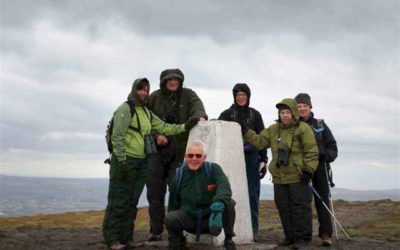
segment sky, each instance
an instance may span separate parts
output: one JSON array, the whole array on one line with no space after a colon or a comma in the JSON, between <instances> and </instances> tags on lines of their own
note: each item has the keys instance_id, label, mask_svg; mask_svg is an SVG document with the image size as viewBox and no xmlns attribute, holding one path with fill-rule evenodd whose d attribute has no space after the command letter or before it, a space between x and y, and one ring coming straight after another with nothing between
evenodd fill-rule
<instances>
[{"instance_id":1,"label":"sky","mask_svg":"<svg viewBox=\"0 0 400 250\"><path fill-rule=\"evenodd\" d=\"M316 118L323 118L332 131L338 143L339 156L332 165L336 186L359 190L400 188L400 38L400 0L373 1L367 0L237 1L233 0L173 1L60 1L0 0L0 25L1 32L0 63L0 175L88 178L107 178L109 168L102 161L108 156L104 137L107 124L113 112L126 98L136 77L147 77L151 83L151 91L158 89L160 71L169 68L180 68L185 75L184 86L193 89L202 100L210 118L215 118L233 103L232 90L235 83L246 82L252 90L250 105L260 111L266 126L272 125L277 117L276 104L284 98L296 96L300 92L310 93ZM262 183L272 183L268 177Z\"/></svg>"}]
</instances>

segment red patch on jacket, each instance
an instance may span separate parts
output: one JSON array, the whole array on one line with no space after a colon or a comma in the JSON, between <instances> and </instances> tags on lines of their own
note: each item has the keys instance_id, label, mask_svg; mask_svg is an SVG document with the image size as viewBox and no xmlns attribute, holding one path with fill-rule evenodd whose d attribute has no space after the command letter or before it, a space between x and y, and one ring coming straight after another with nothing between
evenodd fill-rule
<instances>
[{"instance_id":1,"label":"red patch on jacket","mask_svg":"<svg viewBox=\"0 0 400 250\"><path fill-rule=\"evenodd\" d=\"M211 192L214 191L215 191L216 187L216 184L208 184L207 186L207 190Z\"/></svg>"}]
</instances>

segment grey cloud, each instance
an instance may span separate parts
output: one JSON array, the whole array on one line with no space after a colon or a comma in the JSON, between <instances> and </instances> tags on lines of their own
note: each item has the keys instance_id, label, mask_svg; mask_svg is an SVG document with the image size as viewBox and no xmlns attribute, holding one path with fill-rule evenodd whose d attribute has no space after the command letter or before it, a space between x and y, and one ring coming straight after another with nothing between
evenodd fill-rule
<instances>
[{"instance_id":1,"label":"grey cloud","mask_svg":"<svg viewBox=\"0 0 400 250\"><path fill-rule=\"evenodd\" d=\"M1 1L0 23L3 32L0 50L2 60L0 112L0 156L6 159L11 149L34 150L38 160L48 155L66 154L68 159L80 159L80 154L106 155L103 137L107 123L113 111L125 98L134 76L146 76L152 81L152 90L158 89L158 77L161 70L171 67L180 67L186 75L186 86L201 94L205 104L213 103L208 112L218 115L222 108L228 108L232 100L231 90L235 82L249 82L255 97L252 101L257 109L261 109L266 126L276 117L275 103L287 96L294 96L299 92L309 92L313 98L318 117L326 118L339 143L339 158L336 164L347 172L347 164L353 164L356 172L367 161L375 161L384 166L396 166L399 162L399 54L399 1L370 1L133 1L82 1ZM229 96L225 105L210 99L223 99L212 91ZM14 161L8 165L20 162L20 154L12 154ZM374 131L386 137L379 140ZM366 133L355 133L365 128Z\"/></svg>"},{"instance_id":2,"label":"grey cloud","mask_svg":"<svg viewBox=\"0 0 400 250\"><path fill-rule=\"evenodd\" d=\"M248 34L271 33L279 33L287 31L298 32L309 35L312 39L339 37L344 33L364 34L372 33L395 37L398 32L398 15L399 1L389 0L382 2L372 0L332 1L263 1L259 0L247 1L170 1L120 1L116 2L104 1L89 2L69 1L26 1L2 0L2 6L8 11L3 11L1 22L6 25L19 26L25 26L40 18L60 18L59 22L63 23L68 27L76 25L89 24L88 31L94 34L98 31L103 21L115 20L133 29L149 35L191 35L196 34L224 38L234 34L239 37Z\"/></svg>"},{"instance_id":3,"label":"grey cloud","mask_svg":"<svg viewBox=\"0 0 400 250\"><path fill-rule=\"evenodd\" d=\"M15 148L67 152L79 152L83 150L91 152L97 151L102 147L98 140L78 140L73 141L67 140L56 141L52 140L41 140L41 136L54 131L59 131L73 133L79 132L84 133L91 133L104 134L107 122L111 115L104 112L104 103L86 97L78 96L67 93L61 93L56 91L40 90L23 86L18 87L15 85L11 86L6 84L2 89L1 112L2 115L0 119L1 129L1 146L3 149L10 148Z\"/></svg>"}]
</instances>

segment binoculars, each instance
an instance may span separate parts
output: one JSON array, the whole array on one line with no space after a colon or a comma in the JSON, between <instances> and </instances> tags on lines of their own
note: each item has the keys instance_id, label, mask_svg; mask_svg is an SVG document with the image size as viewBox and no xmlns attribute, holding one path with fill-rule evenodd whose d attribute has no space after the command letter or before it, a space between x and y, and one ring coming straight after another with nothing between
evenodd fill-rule
<instances>
[{"instance_id":1,"label":"binoculars","mask_svg":"<svg viewBox=\"0 0 400 250\"><path fill-rule=\"evenodd\" d=\"M277 165L278 167L283 166L287 166L289 163L289 153L284 149L278 149L278 158Z\"/></svg>"},{"instance_id":2,"label":"binoculars","mask_svg":"<svg viewBox=\"0 0 400 250\"><path fill-rule=\"evenodd\" d=\"M157 153L157 150L155 141L153 136L151 135L145 135L144 137L145 149L145 153L148 154L153 154Z\"/></svg>"}]
</instances>

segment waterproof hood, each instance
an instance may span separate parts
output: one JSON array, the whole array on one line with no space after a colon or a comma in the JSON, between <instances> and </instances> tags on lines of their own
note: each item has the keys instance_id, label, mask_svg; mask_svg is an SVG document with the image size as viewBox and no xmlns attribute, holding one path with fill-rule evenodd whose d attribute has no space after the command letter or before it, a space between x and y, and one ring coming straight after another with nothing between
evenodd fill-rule
<instances>
[{"instance_id":1,"label":"waterproof hood","mask_svg":"<svg viewBox=\"0 0 400 250\"><path fill-rule=\"evenodd\" d=\"M235 98L237 93L239 92L243 92L246 93L247 97L247 102L245 106L245 107L249 107L251 93L250 89L246 83L236 83L232 91L233 93L234 104L237 105Z\"/></svg>"},{"instance_id":2,"label":"waterproof hood","mask_svg":"<svg viewBox=\"0 0 400 250\"><path fill-rule=\"evenodd\" d=\"M180 80L180 84L177 91L179 91L182 89L184 80L184 75L180 69L167 69L163 71L162 71L160 75L160 89L164 91L169 92L166 87L166 81L172 78L176 78Z\"/></svg>"},{"instance_id":3,"label":"waterproof hood","mask_svg":"<svg viewBox=\"0 0 400 250\"><path fill-rule=\"evenodd\" d=\"M278 109L278 120L280 123L279 110L282 106L287 106L290 110L293 116L293 123L296 124L299 122L299 116L298 112L297 103L295 99L289 98L285 98L280 102L276 104L276 108Z\"/></svg>"},{"instance_id":4,"label":"waterproof hood","mask_svg":"<svg viewBox=\"0 0 400 250\"><path fill-rule=\"evenodd\" d=\"M146 105L148 100L148 95L144 100L140 100L139 96L137 95L138 85L143 82L143 83L147 85L148 89L148 92L150 92L150 84L147 78L138 78L133 82L131 91L127 98L129 102L130 101L131 101L137 105Z\"/></svg>"}]
</instances>

